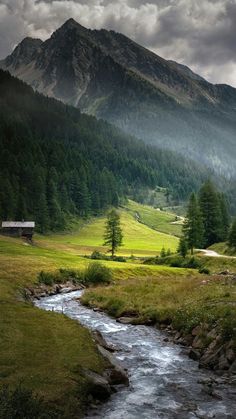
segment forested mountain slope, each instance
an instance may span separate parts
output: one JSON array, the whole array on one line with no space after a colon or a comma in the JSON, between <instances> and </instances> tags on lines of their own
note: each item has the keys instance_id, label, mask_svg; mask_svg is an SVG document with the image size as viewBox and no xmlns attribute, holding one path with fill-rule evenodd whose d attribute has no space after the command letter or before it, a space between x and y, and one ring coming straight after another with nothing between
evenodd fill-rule
<instances>
[{"instance_id":1,"label":"forested mountain slope","mask_svg":"<svg viewBox=\"0 0 236 419\"><path fill-rule=\"evenodd\" d=\"M86 29L72 19L70 19L44 42L37 39L26 38L17 46L11 55L1 62L0 66L28 83L40 92L59 99L66 103L79 107L82 111L110 121L127 132L135 135L150 143L179 152L211 167L219 174L223 174L228 177L236 176L235 162L236 154L236 89L226 85L212 85L186 67L172 61L167 61L137 44L125 36L114 31Z\"/></svg>"},{"instance_id":2,"label":"forested mountain slope","mask_svg":"<svg viewBox=\"0 0 236 419\"><path fill-rule=\"evenodd\" d=\"M35 219L41 231L64 228L66 214L87 215L91 212L96 213L110 205L117 205L121 197L138 192L140 188L154 188L158 185L168 187L174 198L185 199L191 191L196 189L209 174L204 168L176 154L147 145L103 121L97 121L94 117L81 114L79 110L34 92L32 88L0 69L0 179L0 219Z\"/></svg>"}]
</instances>

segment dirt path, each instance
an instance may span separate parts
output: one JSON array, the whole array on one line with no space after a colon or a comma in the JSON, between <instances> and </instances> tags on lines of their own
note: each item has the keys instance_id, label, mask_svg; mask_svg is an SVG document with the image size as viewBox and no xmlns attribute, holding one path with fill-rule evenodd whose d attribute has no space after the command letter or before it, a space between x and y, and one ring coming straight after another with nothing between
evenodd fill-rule
<instances>
[{"instance_id":1,"label":"dirt path","mask_svg":"<svg viewBox=\"0 0 236 419\"><path fill-rule=\"evenodd\" d=\"M205 256L212 257L220 257L232 259L236 259L236 256L232 256L224 255L220 254L215 251L207 249L195 249L199 252L204 253Z\"/></svg>"}]
</instances>

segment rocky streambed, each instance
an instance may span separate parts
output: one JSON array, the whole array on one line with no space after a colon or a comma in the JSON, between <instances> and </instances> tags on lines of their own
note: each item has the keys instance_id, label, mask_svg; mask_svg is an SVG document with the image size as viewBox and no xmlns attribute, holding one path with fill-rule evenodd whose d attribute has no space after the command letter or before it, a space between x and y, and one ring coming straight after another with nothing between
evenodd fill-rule
<instances>
[{"instance_id":1,"label":"rocky streambed","mask_svg":"<svg viewBox=\"0 0 236 419\"><path fill-rule=\"evenodd\" d=\"M166 333L149 326L125 324L119 323L105 314L95 310L95 311L81 305L78 300L81 295L82 291L78 290L68 293L60 293L56 295L47 296L36 300L35 304L42 309L60 312L78 321L96 334L96 339L105 352L114 351L115 360L119 363L122 371L127 370L129 379L129 386L122 384L117 392L112 394L108 401L96 408L91 409L87 415L88 418L131 419L141 419L158 418L173 419L214 418L219 419L236 417L236 388L231 377L231 383L224 377L217 376L212 372L198 368L198 363L186 356L186 349L180 345L176 345L168 339ZM107 345L107 349L103 347Z\"/></svg>"}]
</instances>

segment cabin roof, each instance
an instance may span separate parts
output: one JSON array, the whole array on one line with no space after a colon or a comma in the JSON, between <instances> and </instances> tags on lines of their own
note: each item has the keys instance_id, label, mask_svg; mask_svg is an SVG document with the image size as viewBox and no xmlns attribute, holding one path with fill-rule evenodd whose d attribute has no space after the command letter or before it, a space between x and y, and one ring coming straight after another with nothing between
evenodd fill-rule
<instances>
[{"instance_id":1,"label":"cabin roof","mask_svg":"<svg viewBox=\"0 0 236 419\"><path fill-rule=\"evenodd\" d=\"M2 228L34 228L35 226L35 222L33 221L26 221L28 222L22 221L23 222L17 221L3 221L2 224Z\"/></svg>"}]
</instances>

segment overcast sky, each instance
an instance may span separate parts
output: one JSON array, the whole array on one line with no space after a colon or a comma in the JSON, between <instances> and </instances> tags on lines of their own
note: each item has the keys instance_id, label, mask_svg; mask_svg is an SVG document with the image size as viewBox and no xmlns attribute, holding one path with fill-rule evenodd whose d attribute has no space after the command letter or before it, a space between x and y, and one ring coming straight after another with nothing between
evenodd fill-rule
<instances>
[{"instance_id":1,"label":"overcast sky","mask_svg":"<svg viewBox=\"0 0 236 419\"><path fill-rule=\"evenodd\" d=\"M95 0L0 0L0 58L4 58L11 52L15 45L26 36L38 37L44 40L67 19L72 17L81 24L89 28L103 28L116 30L125 34L134 40L165 58L174 60L188 65L195 71L213 83L227 83L236 87L236 0Z\"/></svg>"}]
</instances>

